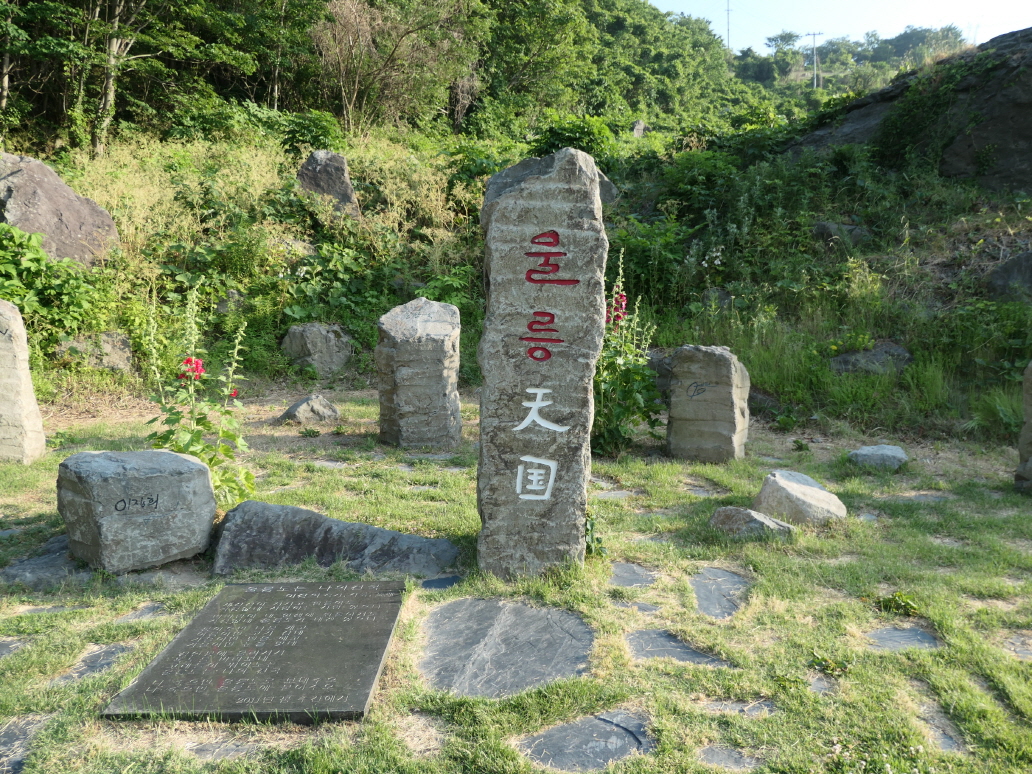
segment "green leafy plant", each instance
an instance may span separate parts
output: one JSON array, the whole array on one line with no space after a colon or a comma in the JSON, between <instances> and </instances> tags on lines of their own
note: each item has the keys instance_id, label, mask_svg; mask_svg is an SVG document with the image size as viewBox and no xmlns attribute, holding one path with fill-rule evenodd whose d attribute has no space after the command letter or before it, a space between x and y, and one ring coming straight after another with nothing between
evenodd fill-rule
<instances>
[{"instance_id":1,"label":"green leafy plant","mask_svg":"<svg viewBox=\"0 0 1032 774\"><path fill-rule=\"evenodd\" d=\"M153 432L146 437L153 449L164 449L197 457L209 467L217 502L226 507L254 494L255 488L254 474L237 463L236 454L249 450L234 412L243 406L236 398L238 392L235 383L242 380L236 373L240 358L241 343L246 325L242 324L237 332L227 365L223 373L213 378L207 374L203 363L197 319L197 291L191 290L187 295L185 313L185 342L187 354L181 362L181 369L172 388L166 386L157 365L156 321L151 315L145 337L153 375L158 391L154 397L164 417L154 417L148 424L160 423L166 429Z\"/></svg>"},{"instance_id":2,"label":"green leafy plant","mask_svg":"<svg viewBox=\"0 0 1032 774\"><path fill-rule=\"evenodd\" d=\"M604 557L608 555L608 549L604 546L602 537L598 531L598 526L596 517L592 514L588 513L585 518L585 532L586 554L590 556L595 556Z\"/></svg>"},{"instance_id":3,"label":"green leafy plant","mask_svg":"<svg viewBox=\"0 0 1032 774\"><path fill-rule=\"evenodd\" d=\"M305 428L299 431L299 436L306 438L315 438L321 436L321 431L314 428Z\"/></svg>"},{"instance_id":4,"label":"green leafy plant","mask_svg":"<svg viewBox=\"0 0 1032 774\"><path fill-rule=\"evenodd\" d=\"M829 657L824 656L813 650L811 659L808 663L808 666L828 675L833 676L840 677L846 674L853 665L853 661L837 661Z\"/></svg>"},{"instance_id":5,"label":"green leafy plant","mask_svg":"<svg viewBox=\"0 0 1032 774\"><path fill-rule=\"evenodd\" d=\"M586 152L600 162L606 160L614 150L614 135L602 119L590 116L569 116L555 121L540 133L532 146L532 152L538 156L548 155L566 147L571 147Z\"/></svg>"},{"instance_id":6,"label":"green leafy plant","mask_svg":"<svg viewBox=\"0 0 1032 774\"><path fill-rule=\"evenodd\" d=\"M291 114L284 122L282 145L287 152L294 156L300 156L305 148L341 151L346 143L337 120L332 114L318 110L310 110L304 113Z\"/></svg>"},{"instance_id":7,"label":"green leafy plant","mask_svg":"<svg viewBox=\"0 0 1032 774\"><path fill-rule=\"evenodd\" d=\"M881 597L875 600L875 606L883 612L887 612L907 616L913 616L918 615L919 609L917 604L912 597L901 592L897 591L890 595Z\"/></svg>"}]
</instances>

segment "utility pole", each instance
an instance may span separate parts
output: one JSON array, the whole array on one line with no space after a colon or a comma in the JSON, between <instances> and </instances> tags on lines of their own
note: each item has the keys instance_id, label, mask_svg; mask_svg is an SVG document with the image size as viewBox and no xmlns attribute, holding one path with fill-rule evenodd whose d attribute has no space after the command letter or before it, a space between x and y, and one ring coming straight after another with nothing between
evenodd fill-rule
<instances>
[{"instance_id":1,"label":"utility pole","mask_svg":"<svg viewBox=\"0 0 1032 774\"><path fill-rule=\"evenodd\" d=\"M728 0L726 5L727 9L726 13L727 15L727 28L726 43L729 54L732 51L730 41L730 15L731 11L730 6L730 0Z\"/></svg>"},{"instance_id":2,"label":"utility pole","mask_svg":"<svg viewBox=\"0 0 1032 774\"><path fill-rule=\"evenodd\" d=\"M812 32L808 33L804 33L804 36L812 36L813 73L813 88L817 89L817 63L816 40L816 36L825 34L822 32Z\"/></svg>"}]
</instances>

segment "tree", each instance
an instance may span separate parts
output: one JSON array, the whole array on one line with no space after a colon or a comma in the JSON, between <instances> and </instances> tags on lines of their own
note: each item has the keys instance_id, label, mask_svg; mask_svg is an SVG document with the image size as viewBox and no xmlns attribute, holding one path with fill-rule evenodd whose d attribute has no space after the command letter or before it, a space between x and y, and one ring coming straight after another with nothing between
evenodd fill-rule
<instances>
[{"instance_id":1,"label":"tree","mask_svg":"<svg viewBox=\"0 0 1032 774\"><path fill-rule=\"evenodd\" d=\"M765 42L768 48L776 52L780 52L794 48L796 44L801 38L799 34L789 31L784 30L776 35L766 38Z\"/></svg>"}]
</instances>

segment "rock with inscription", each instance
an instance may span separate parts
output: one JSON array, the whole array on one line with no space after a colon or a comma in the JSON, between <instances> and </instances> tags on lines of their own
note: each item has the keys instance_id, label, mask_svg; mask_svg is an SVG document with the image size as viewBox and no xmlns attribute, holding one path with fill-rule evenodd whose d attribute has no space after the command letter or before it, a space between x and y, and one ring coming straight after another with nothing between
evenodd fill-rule
<instances>
[{"instance_id":1,"label":"rock with inscription","mask_svg":"<svg viewBox=\"0 0 1032 774\"><path fill-rule=\"evenodd\" d=\"M54 352L59 356L92 368L126 372L132 370L132 351L129 337L119 331L109 331L102 333L83 336L71 341L60 343Z\"/></svg>"},{"instance_id":2,"label":"rock with inscription","mask_svg":"<svg viewBox=\"0 0 1032 774\"><path fill-rule=\"evenodd\" d=\"M294 403L280 416L278 421L282 422L291 421L305 424L334 421L340 418L340 412L335 406L321 395L310 395Z\"/></svg>"},{"instance_id":3,"label":"rock with inscription","mask_svg":"<svg viewBox=\"0 0 1032 774\"><path fill-rule=\"evenodd\" d=\"M743 458L748 435L750 378L745 368L727 347L685 346L674 351L671 356L670 410L667 428L667 451L671 457L714 463Z\"/></svg>"},{"instance_id":4,"label":"rock with inscription","mask_svg":"<svg viewBox=\"0 0 1032 774\"><path fill-rule=\"evenodd\" d=\"M880 444L873 446L865 446L849 453L848 459L855 464L884 470L895 471L908 462L909 458L901 447L892 445Z\"/></svg>"},{"instance_id":5,"label":"rock with inscription","mask_svg":"<svg viewBox=\"0 0 1032 774\"><path fill-rule=\"evenodd\" d=\"M1023 382L1023 402L1024 424L1020 434L1018 444L1019 462L1015 475L1015 486L1018 491L1032 494L1032 360L1024 371Z\"/></svg>"},{"instance_id":6,"label":"rock with inscription","mask_svg":"<svg viewBox=\"0 0 1032 774\"><path fill-rule=\"evenodd\" d=\"M386 313L378 321L379 340L374 353L379 382L380 426L379 439L381 443L405 447L429 447L452 448L460 443L462 426L457 382L459 363L460 316L457 307L419 297Z\"/></svg>"},{"instance_id":7,"label":"rock with inscription","mask_svg":"<svg viewBox=\"0 0 1032 774\"><path fill-rule=\"evenodd\" d=\"M710 526L733 537L742 538L779 536L788 537L796 530L793 526L750 509L731 506L717 508L709 522Z\"/></svg>"},{"instance_id":8,"label":"rock with inscription","mask_svg":"<svg viewBox=\"0 0 1032 774\"><path fill-rule=\"evenodd\" d=\"M229 512L223 522L215 556L214 573L223 576L241 568L269 569L299 563L312 556L320 566L329 566L339 561L355 572L402 573L424 576L437 576L455 561L460 551L449 540L424 538L360 523L343 522L303 508L275 505L254 501L245 501Z\"/></svg>"},{"instance_id":9,"label":"rock with inscription","mask_svg":"<svg viewBox=\"0 0 1032 774\"><path fill-rule=\"evenodd\" d=\"M351 340L339 325L315 322L291 326L281 345L281 349L293 360L294 364L302 368L312 368L320 378L329 378L341 370L347 363L353 352L353 346Z\"/></svg>"},{"instance_id":10,"label":"rock with inscription","mask_svg":"<svg viewBox=\"0 0 1032 774\"><path fill-rule=\"evenodd\" d=\"M354 217L360 217L361 213L357 198L351 182L346 157L328 150L314 150L302 165L296 175L302 189L323 196L332 198L334 209L340 213L346 213Z\"/></svg>"},{"instance_id":11,"label":"rock with inscription","mask_svg":"<svg viewBox=\"0 0 1032 774\"><path fill-rule=\"evenodd\" d=\"M847 514L846 507L838 498L813 479L803 474L792 471L776 470L766 477L759 493L752 505L752 509L793 524L811 524L820 525L835 520L845 518Z\"/></svg>"},{"instance_id":12,"label":"rock with inscription","mask_svg":"<svg viewBox=\"0 0 1032 774\"><path fill-rule=\"evenodd\" d=\"M604 332L605 308L603 281L608 244L602 221L599 173L591 156L568 147L544 158L526 160L490 178L480 219L486 235L485 278L489 296L478 358L484 378L481 394L478 508L483 523L477 544L480 570L504 577L539 574L551 568L584 561L584 528L591 457L589 441L594 412L593 379Z\"/></svg>"},{"instance_id":13,"label":"rock with inscription","mask_svg":"<svg viewBox=\"0 0 1032 774\"><path fill-rule=\"evenodd\" d=\"M82 452L68 457L59 467L57 483L57 506L68 530L71 553L94 567L115 574L159 565L198 554L207 548L216 507L210 469L196 457L161 450L134 452Z\"/></svg>"},{"instance_id":14,"label":"rock with inscription","mask_svg":"<svg viewBox=\"0 0 1032 774\"><path fill-rule=\"evenodd\" d=\"M0 462L14 462L30 464L45 454L46 446L41 414L36 399L30 374L27 338L23 321L18 307L5 300L0 300L0 397Z\"/></svg>"}]
</instances>

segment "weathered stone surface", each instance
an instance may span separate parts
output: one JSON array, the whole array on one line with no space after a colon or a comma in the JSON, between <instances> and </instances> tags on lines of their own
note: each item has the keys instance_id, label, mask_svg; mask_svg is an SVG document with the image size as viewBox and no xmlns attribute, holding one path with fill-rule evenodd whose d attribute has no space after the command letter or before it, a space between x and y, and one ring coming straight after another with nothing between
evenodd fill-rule
<instances>
[{"instance_id":1,"label":"weathered stone surface","mask_svg":"<svg viewBox=\"0 0 1032 774\"><path fill-rule=\"evenodd\" d=\"M163 604L155 602L147 602L138 608L115 619L114 623L124 623L151 619L166 615L168 611Z\"/></svg>"},{"instance_id":2,"label":"weathered stone surface","mask_svg":"<svg viewBox=\"0 0 1032 774\"><path fill-rule=\"evenodd\" d=\"M593 379L604 331L603 278L608 245L601 218L600 176L591 156L569 148L544 158L526 160L490 178L480 219L486 234L487 311L478 356L484 378L481 394L478 506L483 525L477 545L480 569L504 577L539 574L549 568L583 560L587 485L590 475L590 430L593 420Z\"/></svg>"},{"instance_id":3,"label":"weathered stone surface","mask_svg":"<svg viewBox=\"0 0 1032 774\"><path fill-rule=\"evenodd\" d=\"M28 641L7 637L0 637L0 660L16 652L27 645Z\"/></svg>"},{"instance_id":4,"label":"weathered stone surface","mask_svg":"<svg viewBox=\"0 0 1032 774\"><path fill-rule=\"evenodd\" d=\"M127 372L132 369L132 352L130 338L117 330L84 336L71 341L59 343L55 351L57 355L80 363L88 367Z\"/></svg>"},{"instance_id":5,"label":"weathered stone surface","mask_svg":"<svg viewBox=\"0 0 1032 774\"><path fill-rule=\"evenodd\" d=\"M88 583L92 576L92 572L81 567L79 563L70 557L68 535L60 535L44 544L41 555L16 562L0 570L0 582L12 584L20 584L38 591L49 589L65 583L80 584Z\"/></svg>"},{"instance_id":6,"label":"weathered stone surface","mask_svg":"<svg viewBox=\"0 0 1032 774\"><path fill-rule=\"evenodd\" d=\"M722 714L731 714L740 715L751 718L756 717L764 717L777 712L774 703L766 698L749 702L734 700L726 700L703 702L703 708L710 712Z\"/></svg>"},{"instance_id":7,"label":"weathered stone surface","mask_svg":"<svg viewBox=\"0 0 1032 774\"><path fill-rule=\"evenodd\" d=\"M563 678L579 676L588 672L588 657L594 639L591 630L576 614L553 608L542 608L490 599L461 599L441 606L431 613L426 624L427 645L420 668L429 683L438 690L449 690L461 696L478 696L492 698L507 696Z\"/></svg>"},{"instance_id":8,"label":"weathered stone surface","mask_svg":"<svg viewBox=\"0 0 1032 774\"><path fill-rule=\"evenodd\" d=\"M1032 301L1032 251L1027 251L1014 256L1005 262L995 267L986 278L986 282L989 298L1000 301Z\"/></svg>"},{"instance_id":9,"label":"weathered stone surface","mask_svg":"<svg viewBox=\"0 0 1032 774\"><path fill-rule=\"evenodd\" d=\"M849 460L858 465L895 471L908 462L909 458L901 447L881 444L873 446L866 446L851 452L848 456Z\"/></svg>"},{"instance_id":10,"label":"weathered stone surface","mask_svg":"<svg viewBox=\"0 0 1032 774\"><path fill-rule=\"evenodd\" d=\"M621 587L644 587L651 586L657 578L657 574L637 564L621 562L614 562L612 566L612 574L610 580L610 585Z\"/></svg>"},{"instance_id":11,"label":"weathered stone surface","mask_svg":"<svg viewBox=\"0 0 1032 774\"><path fill-rule=\"evenodd\" d=\"M735 573L715 567L706 567L689 579L695 593L699 611L708 616L719 619L728 618L738 610L742 603L742 597L751 584L747 579Z\"/></svg>"},{"instance_id":12,"label":"weathered stone surface","mask_svg":"<svg viewBox=\"0 0 1032 774\"><path fill-rule=\"evenodd\" d=\"M630 632L625 636L635 659L672 658L678 661L713 667L730 667L729 662L714 656L701 652L690 646L669 632L656 629L649 629Z\"/></svg>"},{"instance_id":13,"label":"weathered stone surface","mask_svg":"<svg viewBox=\"0 0 1032 774\"><path fill-rule=\"evenodd\" d=\"M634 137L642 137L647 133L652 131L651 127L644 121L640 119L633 121L631 129Z\"/></svg>"},{"instance_id":14,"label":"weathered stone surface","mask_svg":"<svg viewBox=\"0 0 1032 774\"><path fill-rule=\"evenodd\" d=\"M671 357L670 409L667 430L667 452L672 457L715 463L743 458L748 434L749 416L748 401L750 382L746 369L726 347L684 346L674 351Z\"/></svg>"},{"instance_id":15,"label":"weathered stone surface","mask_svg":"<svg viewBox=\"0 0 1032 774\"><path fill-rule=\"evenodd\" d=\"M272 505L255 501L245 501L229 512L222 523L213 570L216 575L225 575L242 568L268 569L299 563L312 556L320 566L329 566L339 561L355 572L402 573L436 577L458 557L458 549L449 540L423 538L365 524L339 521L310 510L289 506Z\"/></svg>"},{"instance_id":16,"label":"weathered stone surface","mask_svg":"<svg viewBox=\"0 0 1032 774\"><path fill-rule=\"evenodd\" d=\"M328 378L341 370L347 363L353 353L352 341L338 324L306 323L291 326L280 347L293 361L295 365L303 368L310 367L315 370L320 378Z\"/></svg>"},{"instance_id":17,"label":"weathered stone surface","mask_svg":"<svg viewBox=\"0 0 1032 774\"><path fill-rule=\"evenodd\" d=\"M746 508L727 506L716 509L709 522L710 526L734 537L741 538L779 536L787 537L796 529L790 525L761 513Z\"/></svg>"},{"instance_id":18,"label":"weathered stone surface","mask_svg":"<svg viewBox=\"0 0 1032 774\"><path fill-rule=\"evenodd\" d=\"M891 371L900 372L913 361L913 357L905 348L891 342L879 342L871 350L848 352L831 358L829 365L834 373L864 372L869 373L887 373Z\"/></svg>"},{"instance_id":19,"label":"weathered stone surface","mask_svg":"<svg viewBox=\"0 0 1032 774\"><path fill-rule=\"evenodd\" d=\"M812 235L816 238L828 244L847 244L855 246L871 239L871 232L865 227L847 224L819 221L814 224Z\"/></svg>"},{"instance_id":20,"label":"weathered stone surface","mask_svg":"<svg viewBox=\"0 0 1032 774\"><path fill-rule=\"evenodd\" d=\"M1018 443L1019 461L1018 467L1015 473L1015 487L1020 491L1032 494L1032 360L1024 371L1023 380L1023 402L1024 424L1020 434Z\"/></svg>"},{"instance_id":21,"label":"weathered stone surface","mask_svg":"<svg viewBox=\"0 0 1032 774\"><path fill-rule=\"evenodd\" d=\"M423 580L420 584L421 587L428 590L442 590L447 589L462 582L463 578L457 574L447 576Z\"/></svg>"},{"instance_id":22,"label":"weathered stone surface","mask_svg":"<svg viewBox=\"0 0 1032 774\"><path fill-rule=\"evenodd\" d=\"M653 348L648 351L647 367L655 373L655 384L665 404L669 407L670 397L670 388L672 376L671 350L663 348Z\"/></svg>"},{"instance_id":23,"label":"weathered stone surface","mask_svg":"<svg viewBox=\"0 0 1032 774\"><path fill-rule=\"evenodd\" d=\"M760 759L746 754L738 750L720 745L709 745L699 749L699 761L703 763L734 771L747 771L758 767L764 762Z\"/></svg>"},{"instance_id":24,"label":"weathered stone surface","mask_svg":"<svg viewBox=\"0 0 1032 774\"><path fill-rule=\"evenodd\" d=\"M62 181L54 171L38 160L25 156L0 153L0 220L25 232L43 234L42 247L52 259L70 258L89 267L119 243L119 237L114 223L108 212L89 199L78 195Z\"/></svg>"},{"instance_id":25,"label":"weathered stone surface","mask_svg":"<svg viewBox=\"0 0 1032 774\"><path fill-rule=\"evenodd\" d=\"M0 774L19 774L24 768L25 762L31 750L31 743L33 738L54 715L31 714L13 718L0 727Z\"/></svg>"},{"instance_id":26,"label":"weathered stone surface","mask_svg":"<svg viewBox=\"0 0 1032 774\"><path fill-rule=\"evenodd\" d=\"M544 732L520 741L517 746L525 755L539 765L563 771L585 772L601 769L611 762L633 754L647 754L656 747L645 731L649 719L641 714L634 714L616 710L554 727Z\"/></svg>"},{"instance_id":27,"label":"weathered stone surface","mask_svg":"<svg viewBox=\"0 0 1032 774\"><path fill-rule=\"evenodd\" d=\"M808 682L808 690L819 695L823 695L833 693L836 689L836 684L835 680L824 675L819 674L811 677Z\"/></svg>"},{"instance_id":28,"label":"weathered stone surface","mask_svg":"<svg viewBox=\"0 0 1032 774\"><path fill-rule=\"evenodd\" d=\"M873 642L871 649L881 651L899 651L913 648L918 649L937 649L940 645L939 640L933 635L917 627L884 627L867 633L867 637Z\"/></svg>"},{"instance_id":29,"label":"weathered stone surface","mask_svg":"<svg viewBox=\"0 0 1032 774\"><path fill-rule=\"evenodd\" d=\"M435 302L421 297L393 309L378 320L379 339L374 354L378 374L380 409L380 442L403 447L425 446L449 448L460 444L462 426L457 382L459 363L460 316L458 308L450 304Z\"/></svg>"},{"instance_id":30,"label":"weathered stone surface","mask_svg":"<svg viewBox=\"0 0 1032 774\"><path fill-rule=\"evenodd\" d=\"M159 565L198 554L207 549L216 507L209 468L195 457L168 451L151 450L135 452L82 452L68 457L59 467L57 483L58 510L67 526L71 554L95 567L115 574Z\"/></svg>"},{"instance_id":31,"label":"weathered stone surface","mask_svg":"<svg viewBox=\"0 0 1032 774\"><path fill-rule=\"evenodd\" d=\"M617 607L628 609L635 609L640 612L645 614L649 614L657 612L662 608L660 606L638 601L640 602L614 602L613 604Z\"/></svg>"},{"instance_id":32,"label":"weathered stone surface","mask_svg":"<svg viewBox=\"0 0 1032 774\"><path fill-rule=\"evenodd\" d=\"M340 419L340 412L333 404L321 395L310 395L299 400L293 404L280 416L278 422L291 421L306 424L334 421Z\"/></svg>"},{"instance_id":33,"label":"weathered stone surface","mask_svg":"<svg viewBox=\"0 0 1032 774\"><path fill-rule=\"evenodd\" d=\"M90 644L67 672L51 680L49 685L58 686L73 683L108 670L112 667L121 655L131 650L130 646L118 643L106 644L108 645Z\"/></svg>"},{"instance_id":34,"label":"weathered stone surface","mask_svg":"<svg viewBox=\"0 0 1032 774\"><path fill-rule=\"evenodd\" d=\"M0 402L0 462L15 462L30 464L43 455L46 450L42 419L34 393L29 367L29 358L26 332L19 309L8 301L0 299L0 395L4 396Z\"/></svg>"},{"instance_id":35,"label":"weathered stone surface","mask_svg":"<svg viewBox=\"0 0 1032 774\"><path fill-rule=\"evenodd\" d=\"M836 519L846 518L847 509L837 496L829 492L815 480L803 474L791 471L775 470L765 478L759 494L752 504L752 509L793 524L823 524Z\"/></svg>"},{"instance_id":36,"label":"weathered stone surface","mask_svg":"<svg viewBox=\"0 0 1032 774\"><path fill-rule=\"evenodd\" d=\"M346 213L355 217L360 217L361 213L357 198L350 179L346 157L328 150L314 150L302 165L297 174L297 178L302 188L313 193L331 197L334 201L334 208L337 212Z\"/></svg>"}]
</instances>

